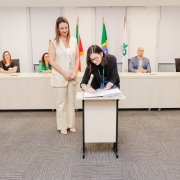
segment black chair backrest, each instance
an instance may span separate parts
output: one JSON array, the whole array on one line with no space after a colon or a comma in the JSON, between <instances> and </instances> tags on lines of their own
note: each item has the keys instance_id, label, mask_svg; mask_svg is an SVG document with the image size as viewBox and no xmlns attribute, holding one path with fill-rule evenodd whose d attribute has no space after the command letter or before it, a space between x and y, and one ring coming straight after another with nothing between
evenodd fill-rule
<instances>
[{"instance_id":1,"label":"black chair backrest","mask_svg":"<svg viewBox=\"0 0 180 180\"><path fill-rule=\"evenodd\" d=\"M17 72L20 72L20 64L19 59L12 59L13 61L13 63L14 61L17 66Z\"/></svg>"},{"instance_id":2,"label":"black chair backrest","mask_svg":"<svg viewBox=\"0 0 180 180\"><path fill-rule=\"evenodd\" d=\"M175 64L176 72L180 72L180 58L175 58Z\"/></svg>"},{"instance_id":3,"label":"black chair backrest","mask_svg":"<svg viewBox=\"0 0 180 180\"><path fill-rule=\"evenodd\" d=\"M128 72L130 72L129 69L129 64L131 59L128 59Z\"/></svg>"}]
</instances>

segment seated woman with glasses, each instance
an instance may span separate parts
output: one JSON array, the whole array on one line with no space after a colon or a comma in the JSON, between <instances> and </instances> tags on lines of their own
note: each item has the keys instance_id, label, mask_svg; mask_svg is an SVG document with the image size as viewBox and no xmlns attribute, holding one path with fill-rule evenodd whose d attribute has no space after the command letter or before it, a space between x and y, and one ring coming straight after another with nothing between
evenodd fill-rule
<instances>
[{"instance_id":1,"label":"seated woman with glasses","mask_svg":"<svg viewBox=\"0 0 180 180\"><path fill-rule=\"evenodd\" d=\"M120 88L120 80L119 75L117 69L117 64L116 57L112 55L108 54L105 54L103 50L98 46L97 45L93 45L88 48L87 53L86 61L87 65L84 75L80 84L81 87L83 91L91 93L93 93L97 90L106 90L117 87ZM92 73L93 76L91 84L91 88L87 87L88 82Z\"/></svg>"},{"instance_id":2,"label":"seated woman with glasses","mask_svg":"<svg viewBox=\"0 0 180 180\"><path fill-rule=\"evenodd\" d=\"M42 56L41 61L39 64L38 72L43 73L51 73L52 67L49 62L49 54L48 53L44 53Z\"/></svg>"},{"instance_id":3,"label":"seated woman with glasses","mask_svg":"<svg viewBox=\"0 0 180 180\"><path fill-rule=\"evenodd\" d=\"M4 60L0 61L0 72L3 73L9 74L14 73L18 72L17 71L17 66L15 62L13 62L13 59L12 61L11 56L9 52L8 51L4 51L2 57L3 59Z\"/></svg>"}]
</instances>

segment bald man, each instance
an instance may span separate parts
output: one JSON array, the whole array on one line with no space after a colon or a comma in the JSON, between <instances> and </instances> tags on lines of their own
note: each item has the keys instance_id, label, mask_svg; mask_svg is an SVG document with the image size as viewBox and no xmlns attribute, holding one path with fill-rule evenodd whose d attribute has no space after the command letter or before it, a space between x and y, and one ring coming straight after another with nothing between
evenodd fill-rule
<instances>
[{"instance_id":1,"label":"bald man","mask_svg":"<svg viewBox=\"0 0 180 180\"><path fill-rule=\"evenodd\" d=\"M142 73L146 73L151 72L151 68L149 59L148 59L144 57L143 58L144 52L144 48L140 47L137 50L137 56L136 56L132 58L131 59L129 65L129 70L130 72L139 73L137 72Z\"/></svg>"}]
</instances>

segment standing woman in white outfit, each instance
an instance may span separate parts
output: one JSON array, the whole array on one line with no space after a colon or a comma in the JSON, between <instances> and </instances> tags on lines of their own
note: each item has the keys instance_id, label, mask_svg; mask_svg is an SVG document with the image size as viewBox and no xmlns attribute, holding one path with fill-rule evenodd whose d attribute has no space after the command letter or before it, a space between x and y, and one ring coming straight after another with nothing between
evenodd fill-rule
<instances>
[{"instance_id":1,"label":"standing woman in white outfit","mask_svg":"<svg viewBox=\"0 0 180 180\"><path fill-rule=\"evenodd\" d=\"M70 29L69 24L66 18L61 16L56 21L55 30L56 34L55 38L50 40L49 45L49 55L50 63L52 67L51 85L54 87L56 95L57 107L56 111L57 129L61 131L62 134L67 134L68 128L72 132L76 132L75 125L75 96L77 81L77 73L79 62L79 51L77 43L76 38L70 36Z\"/></svg>"}]
</instances>

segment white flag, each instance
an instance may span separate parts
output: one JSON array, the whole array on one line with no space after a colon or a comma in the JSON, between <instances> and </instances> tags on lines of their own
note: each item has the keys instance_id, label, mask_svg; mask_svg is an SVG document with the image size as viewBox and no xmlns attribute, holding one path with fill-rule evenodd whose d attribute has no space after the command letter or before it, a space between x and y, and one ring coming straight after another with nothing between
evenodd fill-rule
<instances>
[{"instance_id":1,"label":"white flag","mask_svg":"<svg viewBox=\"0 0 180 180\"><path fill-rule=\"evenodd\" d=\"M124 33L124 37L123 44L121 46L122 60L122 72L128 72L128 49L127 38L126 23L125 21Z\"/></svg>"}]
</instances>

